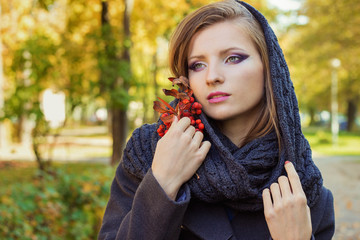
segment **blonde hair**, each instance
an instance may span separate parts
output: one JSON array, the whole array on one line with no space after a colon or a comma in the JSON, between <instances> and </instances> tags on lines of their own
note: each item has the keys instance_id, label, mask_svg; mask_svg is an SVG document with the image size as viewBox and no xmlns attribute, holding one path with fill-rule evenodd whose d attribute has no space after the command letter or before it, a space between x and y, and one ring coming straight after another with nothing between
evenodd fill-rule
<instances>
[{"instance_id":1,"label":"blonde hair","mask_svg":"<svg viewBox=\"0 0 360 240\"><path fill-rule=\"evenodd\" d=\"M184 76L188 76L188 64L187 60L190 42L196 33L214 24L226 21L231 21L238 25L247 32L257 49L261 57L262 63L264 67L264 85L265 87L264 96L257 120L253 125L243 142L243 145L257 138L264 136L275 129L280 147L280 134L278 124L276 109L271 80L268 54L264 34L260 25L250 12L243 6L239 3L233 0L227 0L206 5L193 12L183 19L174 32L170 41L169 52L169 60L170 68L175 77Z\"/></svg>"}]
</instances>

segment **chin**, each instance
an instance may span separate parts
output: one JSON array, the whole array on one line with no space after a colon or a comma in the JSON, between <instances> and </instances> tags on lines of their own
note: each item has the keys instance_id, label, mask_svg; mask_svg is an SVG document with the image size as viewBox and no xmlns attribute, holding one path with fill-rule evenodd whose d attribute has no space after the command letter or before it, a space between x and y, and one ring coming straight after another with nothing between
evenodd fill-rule
<instances>
[{"instance_id":1,"label":"chin","mask_svg":"<svg viewBox=\"0 0 360 240\"><path fill-rule=\"evenodd\" d=\"M209 117L214 120L221 121L225 120L230 119L232 118L232 114L231 116L228 111L223 111L211 112L209 113L205 111L203 112Z\"/></svg>"}]
</instances>

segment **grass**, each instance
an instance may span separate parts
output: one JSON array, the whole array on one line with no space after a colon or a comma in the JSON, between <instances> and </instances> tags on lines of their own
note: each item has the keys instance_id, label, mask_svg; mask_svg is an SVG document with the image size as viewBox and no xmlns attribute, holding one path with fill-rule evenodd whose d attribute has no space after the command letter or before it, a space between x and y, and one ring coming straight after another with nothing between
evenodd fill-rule
<instances>
[{"instance_id":1,"label":"grass","mask_svg":"<svg viewBox=\"0 0 360 240\"><path fill-rule=\"evenodd\" d=\"M32 181L38 170L35 162L10 162L2 161L0 167L0 184L1 182L0 190L6 189L6 187L14 183L27 183ZM109 179L109 180L113 178L115 173L116 168L111 167L100 163L60 163L54 162L53 166L65 174L75 174L79 175L92 177L97 176L101 176Z\"/></svg>"},{"instance_id":2,"label":"grass","mask_svg":"<svg viewBox=\"0 0 360 240\"><path fill-rule=\"evenodd\" d=\"M326 130L317 128L303 128L303 132L305 136L309 142L311 146L313 151L321 154L330 155L355 156L360 156L360 132L356 132L352 133L340 131L338 139L338 144L333 146L332 141L332 135L330 130Z\"/></svg>"}]
</instances>

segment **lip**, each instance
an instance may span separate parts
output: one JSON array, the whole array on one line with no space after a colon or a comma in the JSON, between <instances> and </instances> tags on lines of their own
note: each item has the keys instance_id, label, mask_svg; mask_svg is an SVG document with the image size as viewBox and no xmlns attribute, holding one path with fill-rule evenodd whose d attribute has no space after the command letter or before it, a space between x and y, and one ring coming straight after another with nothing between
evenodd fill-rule
<instances>
[{"instance_id":1,"label":"lip","mask_svg":"<svg viewBox=\"0 0 360 240\"><path fill-rule=\"evenodd\" d=\"M213 92L209 94L207 98L210 104L211 103L217 103L227 100L231 94L224 92L216 91L218 92Z\"/></svg>"}]
</instances>

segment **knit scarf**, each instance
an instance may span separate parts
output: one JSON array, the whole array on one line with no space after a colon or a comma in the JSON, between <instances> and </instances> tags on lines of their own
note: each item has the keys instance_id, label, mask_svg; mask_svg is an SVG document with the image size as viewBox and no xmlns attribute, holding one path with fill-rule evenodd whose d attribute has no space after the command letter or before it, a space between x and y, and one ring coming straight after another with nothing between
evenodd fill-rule
<instances>
[{"instance_id":1,"label":"knit scarf","mask_svg":"<svg viewBox=\"0 0 360 240\"><path fill-rule=\"evenodd\" d=\"M295 166L308 201L309 208L313 206L319 198L322 186L322 178L320 172L313 162L310 146L301 131L300 119L298 105L293 86L285 59L276 37L264 16L251 6L243 2L237 2L248 9L261 25L263 29L268 49L272 84L276 105L283 150L279 153L276 133L272 132L265 136L254 140L239 148L234 145L203 113L200 117L205 126L204 139L210 141L212 145L203 163L192 178L184 184L190 188L192 197L210 203L221 203L240 211L257 211L263 209L262 196L262 190L278 180L281 175L286 175L284 168L285 161L291 161ZM122 163L124 168L130 173L141 179L143 178L151 166L157 142L159 137L156 131L160 121L152 125L146 124L134 131L124 151Z\"/></svg>"}]
</instances>

